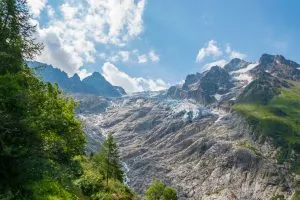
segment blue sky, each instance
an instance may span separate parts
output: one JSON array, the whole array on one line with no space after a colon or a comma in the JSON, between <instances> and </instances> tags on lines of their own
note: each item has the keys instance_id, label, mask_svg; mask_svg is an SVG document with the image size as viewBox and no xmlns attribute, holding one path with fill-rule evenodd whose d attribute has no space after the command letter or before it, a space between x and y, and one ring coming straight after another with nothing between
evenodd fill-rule
<instances>
[{"instance_id":1,"label":"blue sky","mask_svg":"<svg viewBox=\"0 0 300 200\"><path fill-rule=\"evenodd\" d=\"M78 73L83 77L94 71L99 71L113 84L122 86L127 90L131 92L146 90L158 90L180 82L190 73L199 72L209 68L209 63L216 62L221 66L234 57L239 57L251 61L257 61L262 53L281 54L290 59L300 62L300 12L300 0L283 1L277 0L193 0L185 1L163 0L65 0L58 1L42 0L29 0L29 6L34 15L34 22L38 24L38 38L45 43L45 51L37 60L51 64L66 71L70 76L74 73Z\"/></svg>"}]
</instances>

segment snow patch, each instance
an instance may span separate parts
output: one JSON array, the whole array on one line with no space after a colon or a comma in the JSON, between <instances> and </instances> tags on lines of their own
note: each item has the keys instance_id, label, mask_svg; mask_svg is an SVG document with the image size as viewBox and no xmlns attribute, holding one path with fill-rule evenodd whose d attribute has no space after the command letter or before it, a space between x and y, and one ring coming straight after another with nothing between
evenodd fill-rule
<instances>
[{"instance_id":1,"label":"snow patch","mask_svg":"<svg viewBox=\"0 0 300 200\"><path fill-rule=\"evenodd\" d=\"M218 115L218 119L213 123L217 123L223 119L221 118L224 118L227 114L228 116L228 113L221 109L212 109L211 112L213 114Z\"/></svg>"},{"instance_id":2,"label":"snow patch","mask_svg":"<svg viewBox=\"0 0 300 200\"><path fill-rule=\"evenodd\" d=\"M300 70L300 66L299 68L296 69Z\"/></svg>"},{"instance_id":3,"label":"snow patch","mask_svg":"<svg viewBox=\"0 0 300 200\"><path fill-rule=\"evenodd\" d=\"M214 97L217 101L220 101L223 95L217 94L215 94Z\"/></svg>"},{"instance_id":4,"label":"snow patch","mask_svg":"<svg viewBox=\"0 0 300 200\"><path fill-rule=\"evenodd\" d=\"M235 74L245 73L255 68L258 64L259 63L251 63L253 64L249 64L246 68L244 68L231 72L232 75Z\"/></svg>"},{"instance_id":5,"label":"snow patch","mask_svg":"<svg viewBox=\"0 0 300 200\"><path fill-rule=\"evenodd\" d=\"M242 81L246 81L248 85L253 79L253 77L251 75L247 74L240 74L240 75L233 77L237 80Z\"/></svg>"}]
</instances>

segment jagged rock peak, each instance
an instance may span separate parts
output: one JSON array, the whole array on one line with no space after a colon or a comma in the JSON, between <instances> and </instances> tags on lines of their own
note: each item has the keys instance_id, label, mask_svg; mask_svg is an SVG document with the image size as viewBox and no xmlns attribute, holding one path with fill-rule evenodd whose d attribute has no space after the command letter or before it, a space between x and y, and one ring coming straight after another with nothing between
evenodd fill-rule
<instances>
[{"instance_id":1,"label":"jagged rock peak","mask_svg":"<svg viewBox=\"0 0 300 200\"><path fill-rule=\"evenodd\" d=\"M228 71L229 72L241 69L246 67L251 63L244 60L237 58L233 58L235 59L232 59L229 63L224 66L224 69Z\"/></svg>"},{"instance_id":2,"label":"jagged rock peak","mask_svg":"<svg viewBox=\"0 0 300 200\"><path fill-rule=\"evenodd\" d=\"M80 78L78 74L76 72L70 79L78 81L80 81Z\"/></svg>"},{"instance_id":3,"label":"jagged rock peak","mask_svg":"<svg viewBox=\"0 0 300 200\"><path fill-rule=\"evenodd\" d=\"M279 64L290 65L290 66L295 68L299 67L299 64L293 61L289 60L287 60L284 56L280 55L273 55L267 54L263 54L260 59L259 62L259 63L264 65L273 64L271 63L275 64Z\"/></svg>"}]
</instances>

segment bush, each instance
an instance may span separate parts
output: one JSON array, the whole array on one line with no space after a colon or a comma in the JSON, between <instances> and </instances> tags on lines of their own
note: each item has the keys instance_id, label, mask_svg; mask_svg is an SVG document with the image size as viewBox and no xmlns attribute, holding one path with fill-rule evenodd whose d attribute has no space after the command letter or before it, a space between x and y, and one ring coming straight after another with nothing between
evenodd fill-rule
<instances>
[{"instance_id":1,"label":"bush","mask_svg":"<svg viewBox=\"0 0 300 200\"><path fill-rule=\"evenodd\" d=\"M177 200L177 195L176 190L171 187L167 186L163 183L160 181L156 180L152 183L151 183L145 193L145 199L148 200Z\"/></svg>"}]
</instances>

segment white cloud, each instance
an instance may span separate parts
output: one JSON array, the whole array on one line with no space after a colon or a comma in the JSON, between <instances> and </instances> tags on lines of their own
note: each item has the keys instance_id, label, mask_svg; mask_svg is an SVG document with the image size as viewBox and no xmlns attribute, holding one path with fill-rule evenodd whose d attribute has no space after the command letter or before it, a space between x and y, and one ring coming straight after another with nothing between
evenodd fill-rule
<instances>
[{"instance_id":1,"label":"white cloud","mask_svg":"<svg viewBox=\"0 0 300 200\"><path fill-rule=\"evenodd\" d=\"M225 51L228 55L230 59L237 58L244 59L248 56L246 54L233 50L232 50L230 45L228 44L227 43Z\"/></svg>"},{"instance_id":2,"label":"white cloud","mask_svg":"<svg viewBox=\"0 0 300 200\"><path fill-rule=\"evenodd\" d=\"M149 57L151 61L155 63L160 61L160 56L157 54L156 53L154 50L151 50L148 54Z\"/></svg>"},{"instance_id":3,"label":"white cloud","mask_svg":"<svg viewBox=\"0 0 300 200\"><path fill-rule=\"evenodd\" d=\"M48 23L38 28L39 39L45 44L45 51L38 59L39 61L50 63L61 69L65 70L69 76L79 71L82 65L88 63L94 63L97 53L97 47L100 45L118 47L126 45L130 41L137 38L139 34L143 31L143 14L146 0L78 0L75 4L73 0L64 0L55 12L51 6L46 6L47 0L30 0L30 7L32 12L38 15L43 8L47 7L47 13L49 18ZM129 61L129 52L124 51L120 51L118 55L112 58L112 61L122 60L124 62Z\"/></svg>"},{"instance_id":4,"label":"white cloud","mask_svg":"<svg viewBox=\"0 0 300 200\"><path fill-rule=\"evenodd\" d=\"M120 51L119 54L120 55L123 62L127 62L129 60L130 52L128 51Z\"/></svg>"},{"instance_id":5,"label":"white cloud","mask_svg":"<svg viewBox=\"0 0 300 200\"><path fill-rule=\"evenodd\" d=\"M78 11L78 8L74 7L76 6L71 6L69 3L65 3L61 5L60 8L63 15L66 20L72 20L74 18Z\"/></svg>"},{"instance_id":6,"label":"white cloud","mask_svg":"<svg viewBox=\"0 0 300 200\"><path fill-rule=\"evenodd\" d=\"M205 64L203 70L208 70L212 67L215 66L224 67L228 62L228 61L224 59L220 59L222 60L219 60Z\"/></svg>"},{"instance_id":7,"label":"white cloud","mask_svg":"<svg viewBox=\"0 0 300 200\"><path fill-rule=\"evenodd\" d=\"M222 55L222 50L217 46L217 42L213 40L211 40L207 43L206 47L201 48L198 53L196 59L196 63L200 63L205 57L211 56L216 57Z\"/></svg>"},{"instance_id":8,"label":"white cloud","mask_svg":"<svg viewBox=\"0 0 300 200\"><path fill-rule=\"evenodd\" d=\"M211 68L213 66L217 66L224 67L224 65L228 63L230 59L237 58L244 59L248 56L246 54L236 51L231 48L230 44L228 44L224 47L222 47L218 46L216 41L212 40L211 40L207 43L206 47L201 48L196 58L196 63L202 62L205 58L206 63L203 67L202 70L207 70ZM211 57L210 59L206 59L206 58Z\"/></svg>"},{"instance_id":9,"label":"white cloud","mask_svg":"<svg viewBox=\"0 0 300 200\"><path fill-rule=\"evenodd\" d=\"M73 51L71 50L73 49L65 49L60 39L57 34L53 31L44 31L40 33L40 37L43 42L44 42L45 46L45 47L42 53L37 60L43 62L54 65L54 66L59 68L63 70L70 75L75 74L73 73L78 72L79 68L83 65L83 59L79 56L77 52Z\"/></svg>"},{"instance_id":10,"label":"white cloud","mask_svg":"<svg viewBox=\"0 0 300 200\"><path fill-rule=\"evenodd\" d=\"M55 11L52 6L48 5L47 4L46 9L48 17L52 19L55 15Z\"/></svg>"},{"instance_id":11,"label":"white cloud","mask_svg":"<svg viewBox=\"0 0 300 200\"><path fill-rule=\"evenodd\" d=\"M40 14L40 13L45 7L47 3L47 0L27 0L27 2L32 13L34 17L38 17Z\"/></svg>"},{"instance_id":12,"label":"white cloud","mask_svg":"<svg viewBox=\"0 0 300 200\"><path fill-rule=\"evenodd\" d=\"M148 62L148 59L146 55L144 53L142 56L141 54L138 58L138 63L144 63Z\"/></svg>"},{"instance_id":13,"label":"white cloud","mask_svg":"<svg viewBox=\"0 0 300 200\"><path fill-rule=\"evenodd\" d=\"M140 53L137 49L133 49L135 50L129 51L130 50L116 52L112 53L109 57L107 54L103 53L99 54L99 56L102 60L115 63L121 61L124 63L127 62L135 63L139 63L141 64L146 63L150 61L153 63L156 63L160 61L160 56L153 50L151 50L147 53L140 54Z\"/></svg>"},{"instance_id":14,"label":"white cloud","mask_svg":"<svg viewBox=\"0 0 300 200\"><path fill-rule=\"evenodd\" d=\"M81 80L82 80L87 77L93 74L89 72L85 69L80 69L77 73L79 76Z\"/></svg>"},{"instance_id":15,"label":"white cloud","mask_svg":"<svg viewBox=\"0 0 300 200\"><path fill-rule=\"evenodd\" d=\"M157 91L162 90L167 88L168 86L163 80L159 79L155 80L142 78L143 77L132 77L120 70L114 65L112 63L106 62L102 67L102 73L103 75L110 83L114 85L123 87L128 93L138 92L145 91Z\"/></svg>"}]
</instances>

